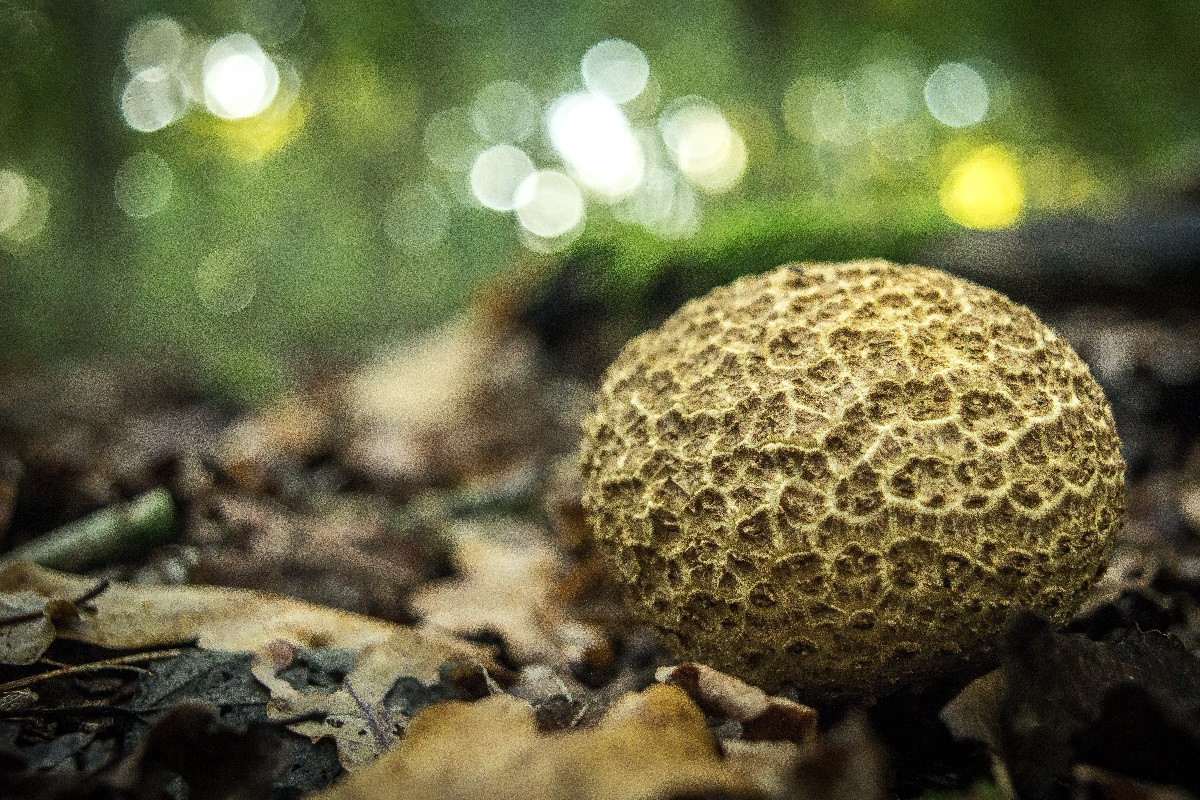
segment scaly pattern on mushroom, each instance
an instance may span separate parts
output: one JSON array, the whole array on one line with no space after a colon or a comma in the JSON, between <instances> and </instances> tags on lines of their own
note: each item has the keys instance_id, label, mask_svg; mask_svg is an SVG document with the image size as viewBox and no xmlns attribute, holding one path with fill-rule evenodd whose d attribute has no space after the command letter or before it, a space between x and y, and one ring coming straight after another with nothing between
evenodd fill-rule
<instances>
[{"instance_id":1,"label":"scaly pattern on mushroom","mask_svg":"<svg viewBox=\"0 0 1200 800\"><path fill-rule=\"evenodd\" d=\"M585 502L598 542L633 609L659 632L681 659L704 662L772 690L791 683L806 701L875 696L978 666L986 660L1011 606L1033 607L1063 625L1098 578L1122 516L1124 467L1109 404L1079 356L1029 310L986 288L928 268L867 261L836 265L792 265L735 281L685 305L658 328L630 341L610 368L586 424L581 454Z\"/></svg>"}]
</instances>

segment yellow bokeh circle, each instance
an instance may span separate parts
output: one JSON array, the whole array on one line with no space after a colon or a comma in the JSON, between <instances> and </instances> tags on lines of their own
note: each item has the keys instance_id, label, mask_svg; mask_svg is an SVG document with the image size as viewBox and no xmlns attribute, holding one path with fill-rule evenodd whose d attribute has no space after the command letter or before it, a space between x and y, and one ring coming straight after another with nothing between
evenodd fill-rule
<instances>
[{"instance_id":1,"label":"yellow bokeh circle","mask_svg":"<svg viewBox=\"0 0 1200 800\"><path fill-rule=\"evenodd\" d=\"M953 168L941 185L940 200L942 208L951 219L963 226L978 229L999 229L1009 227L1018 219L1025 202L1025 194L1019 167L1013 155L1003 147L991 145L979 148L971 152Z\"/></svg>"}]
</instances>

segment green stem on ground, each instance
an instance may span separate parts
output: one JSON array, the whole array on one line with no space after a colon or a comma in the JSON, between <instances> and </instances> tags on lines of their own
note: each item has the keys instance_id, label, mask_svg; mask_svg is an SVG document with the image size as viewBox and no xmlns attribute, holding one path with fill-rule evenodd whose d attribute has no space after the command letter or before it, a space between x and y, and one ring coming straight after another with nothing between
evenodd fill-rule
<instances>
[{"instance_id":1,"label":"green stem on ground","mask_svg":"<svg viewBox=\"0 0 1200 800\"><path fill-rule=\"evenodd\" d=\"M108 563L168 541L174 533L175 508L171 496L165 489L157 488L126 503L103 509L44 534L6 553L0 560L0 564L18 560L27 560L44 567L73 572L81 572L99 564Z\"/></svg>"}]
</instances>

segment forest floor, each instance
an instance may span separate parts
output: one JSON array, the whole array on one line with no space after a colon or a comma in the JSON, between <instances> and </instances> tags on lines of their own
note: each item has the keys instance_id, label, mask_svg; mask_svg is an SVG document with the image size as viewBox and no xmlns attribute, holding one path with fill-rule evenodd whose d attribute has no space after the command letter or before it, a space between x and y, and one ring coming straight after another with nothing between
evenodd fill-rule
<instances>
[{"instance_id":1,"label":"forest floor","mask_svg":"<svg viewBox=\"0 0 1200 800\"><path fill-rule=\"evenodd\" d=\"M290 798L321 791L328 798L495 797L565 798L1200 797L1200 322L1095 305L1041 310L1088 362L1113 402L1128 464L1127 519L1106 577L1067 632L1053 632L1036 617L1015 616L1001 644L996 671L858 705L810 709L787 695L772 696L699 664L676 665L650 632L628 617L589 546L574 451L596 376L626 334L583 320L548 337L539 316L494 299L354 370L304 375L287 394L261 407L243 408L198 393L173 370L146 364L88 363L0 375L0 532L7 561L0 561L0 798Z\"/></svg>"}]
</instances>

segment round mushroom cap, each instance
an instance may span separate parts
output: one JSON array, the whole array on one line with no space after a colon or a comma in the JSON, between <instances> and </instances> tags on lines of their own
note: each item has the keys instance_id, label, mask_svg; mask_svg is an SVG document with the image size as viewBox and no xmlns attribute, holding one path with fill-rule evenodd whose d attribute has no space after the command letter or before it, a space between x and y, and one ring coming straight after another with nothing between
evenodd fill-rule
<instances>
[{"instance_id":1,"label":"round mushroom cap","mask_svg":"<svg viewBox=\"0 0 1200 800\"><path fill-rule=\"evenodd\" d=\"M791 265L743 278L686 304L660 326L630 341L608 370L583 433L584 499L596 540L635 613L655 628L680 659L703 662L771 690L790 684L808 702L880 696L903 686L918 686L985 665L1011 608L1029 607L1064 625L1102 572L1123 513L1124 464L1109 404L1081 358L1030 311L994 291L930 268L866 262Z\"/></svg>"}]
</instances>

